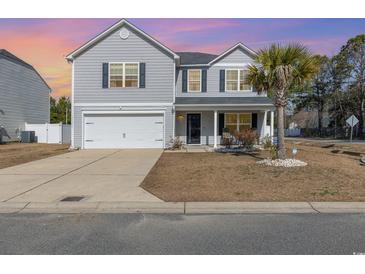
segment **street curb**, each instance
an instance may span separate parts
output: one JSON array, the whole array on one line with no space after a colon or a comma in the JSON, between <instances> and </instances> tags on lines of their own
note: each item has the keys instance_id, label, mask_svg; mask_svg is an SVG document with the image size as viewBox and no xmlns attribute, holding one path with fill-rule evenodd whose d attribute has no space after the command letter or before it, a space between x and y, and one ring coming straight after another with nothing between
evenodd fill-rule
<instances>
[{"instance_id":1,"label":"street curb","mask_svg":"<svg viewBox=\"0 0 365 274\"><path fill-rule=\"evenodd\" d=\"M186 204L186 214L215 213L317 213L308 203L304 202L219 202L191 202Z\"/></svg>"},{"instance_id":2,"label":"street curb","mask_svg":"<svg viewBox=\"0 0 365 274\"><path fill-rule=\"evenodd\" d=\"M150 213L169 214L173 213L178 214L233 214L256 213L275 214L282 213L282 214L293 213L365 213L365 202L176 202L178 203L170 202L61 202L53 203L31 202L0 202L0 213L65 213L69 214L86 213Z\"/></svg>"}]
</instances>

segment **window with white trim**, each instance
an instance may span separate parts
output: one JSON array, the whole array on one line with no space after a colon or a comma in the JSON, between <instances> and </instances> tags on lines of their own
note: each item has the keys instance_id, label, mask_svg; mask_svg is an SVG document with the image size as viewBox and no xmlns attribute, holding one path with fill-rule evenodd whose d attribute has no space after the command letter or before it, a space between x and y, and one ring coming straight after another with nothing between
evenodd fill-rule
<instances>
[{"instance_id":1,"label":"window with white trim","mask_svg":"<svg viewBox=\"0 0 365 274\"><path fill-rule=\"evenodd\" d=\"M247 84L246 81L247 70L239 69L226 69L225 72L226 73L225 78L225 90L230 92L251 91L252 89L251 85Z\"/></svg>"},{"instance_id":2,"label":"window with white trim","mask_svg":"<svg viewBox=\"0 0 365 274\"><path fill-rule=\"evenodd\" d=\"M246 129L250 129L252 124L252 113L225 113L225 128L228 128L230 133L232 133L232 134L237 131L240 132Z\"/></svg>"},{"instance_id":3,"label":"window with white trim","mask_svg":"<svg viewBox=\"0 0 365 274\"><path fill-rule=\"evenodd\" d=\"M199 69L189 69L188 72L188 92L201 92L201 70Z\"/></svg>"},{"instance_id":4,"label":"window with white trim","mask_svg":"<svg viewBox=\"0 0 365 274\"><path fill-rule=\"evenodd\" d=\"M114 88L137 87L139 86L139 63L109 63L109 87Z\"/></svg>"},{"instance_id":5,"label":"window with white trim","mask_svg":"<svg viewBox=\"0 0 365 274\"><path fill-rule=\"evenodd\" d=\"M124 76L123 71L123 63L110 63L109 66L109 87L113 88L114 87L123 87Z\"/></svg>"}]
</instances>

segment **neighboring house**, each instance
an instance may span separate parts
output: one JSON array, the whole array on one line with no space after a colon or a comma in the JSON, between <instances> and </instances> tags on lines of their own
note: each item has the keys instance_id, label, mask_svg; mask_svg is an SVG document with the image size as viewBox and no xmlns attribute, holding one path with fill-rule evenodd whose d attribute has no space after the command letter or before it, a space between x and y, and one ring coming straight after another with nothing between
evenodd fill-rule
<instances>
[{"instance_id":1,"label":"neighboring house","mask_svg":"<svg viewBox=\"0 0 365 274\"><path fill-rule=\"evenodd\" d=\"M318 112L315 110L309 110L303 109L291 116L287 117L288 127L289 128L314 129L318 129ZM326 112L323 113L322 122L322 126L323 128L327 128L329 126L330 120L329 114Z\"/></svg>"},{"instance_id":2,"label":"neighboring house","mask_svg":"<svg viewBox=\"0 0 365 274\"><path fill-rule=\"evenodd\" d=\"M79 148L158 148L167 147L171 138L179 136L188 144L200 144L216 146L220 143L220 137L225 127L233 131L248 128L256 128L261 137L273 134L273 116L274 106L271 100L264 95L259 95L243 81L247 67L256 53L240 42L220 55L186 52L174 52L135 26L123 19L70 54L66 58L72 65L72 146Z\"/></svg>"},{"instance_id":3,"label":"neighboring house","mask_svg":"<svg viewBox=\"0 0 365 274\"><path fill-rule=\"evenodd\" d=\"M49 122L50 93L51 89L35 69L30 65L4 49L0 49L0 111L0 125L4 127L7 132L10 136L12 140L17 140L20 134L20 131L24 129L26 123L44 123Z\"/></svg>"}]
</instances>

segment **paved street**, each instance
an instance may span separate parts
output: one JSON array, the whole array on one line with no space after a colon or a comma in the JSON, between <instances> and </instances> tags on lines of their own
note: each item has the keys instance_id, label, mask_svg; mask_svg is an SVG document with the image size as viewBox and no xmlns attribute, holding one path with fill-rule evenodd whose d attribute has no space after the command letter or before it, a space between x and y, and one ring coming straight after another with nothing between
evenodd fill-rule
<instances>
[{"instance_id":1,"label":"paved street","mask_svg":"<svg viewBox=\"0 0 365 274\"><path fill-rule=\"evenodd\" d=\"M7 254L353 254L353 252L365 252L365 214L257 214L235 215L179 215L173 214L159 215L137 214L76 214L72 215L52 214L1 214L0 219L0 254Z\"/></svg>"}]
</instances>

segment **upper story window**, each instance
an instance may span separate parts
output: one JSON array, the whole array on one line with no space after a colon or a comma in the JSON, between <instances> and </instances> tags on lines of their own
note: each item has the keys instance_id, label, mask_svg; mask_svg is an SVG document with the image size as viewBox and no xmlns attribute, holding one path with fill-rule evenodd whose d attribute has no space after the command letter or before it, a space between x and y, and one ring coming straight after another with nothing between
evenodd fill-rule
<instances>
[{"instance_id":1,"label":"upper story window","mask_svg":"<svg viewBox=\"0 0 365 274\"><path fill-rule=\"evenodd\" d=\"M114 88L137 87L139 86L139 63L109 63L109 87Z\"/></svg>"},{"instance_id":2,"label":"upper story window","mask_svg":"<svg viewBox=\"0 0 365 274\"><path fill-rule=\"evenodd\" d=\"M246 84L245 80L247 72L246 70L240 69L226 69L225 74L226 72L225 81L225 90L231 92L247 91L251 91L252 89L251 85L247 84Z\"/></svg>"},{"instance_id":3,"label":"upper story window","mask_svg":"<svg viewBox=\"0 0 365 274\"><path fill-rule=\"evenodd\" d=\"M201 70L199 69L192 69L188 70L188 92L201 92Z\"/></svg>"}]
</instances>

